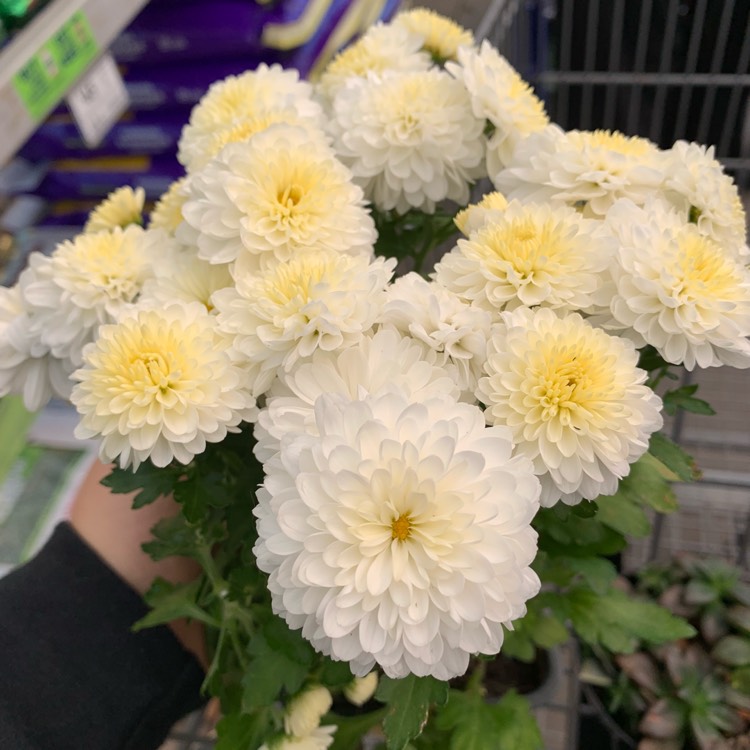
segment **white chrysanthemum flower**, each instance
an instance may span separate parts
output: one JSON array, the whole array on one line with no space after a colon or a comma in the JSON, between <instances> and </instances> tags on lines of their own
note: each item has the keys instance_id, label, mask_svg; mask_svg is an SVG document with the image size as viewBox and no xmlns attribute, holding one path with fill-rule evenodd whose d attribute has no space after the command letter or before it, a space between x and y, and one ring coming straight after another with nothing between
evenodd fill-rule
<instances>
[{"instance_id":1,"label":"white chrysanthemum flower","mask_svg":"<svg viewBox=\"0 0 750 750\"><path fill-rule=\"evenodd\" d=\"M688 370L724 365L745 368L750 366L750 271L731 250L726 251L694 225L685 222L683 217L652 202L643 210L626 200L614 205L606 220L619 241L617 260L612 269L616 288L611 304L611 320L602 324L606 328L620 331L637 345L651 344L668 363L683 364Z\"/></svg>"},{"instance_id":2,"label":"white chrysanthemum flower","mask_svg":"<svg viewBox=\"0 0 750 750\"><path fill-rule=\"evenodd\" d=\"M484 378L480 379L477 396L485 405L487 422L511 428L516 453L531 459L542 484L542 505L548 507L560 500L568 504L615 493L619 479L629 474L631 464L647 451L650 435L662 427L661 400L646 384L647 373L637 367L638 353L629 341L614 337L592 326L575 313L559 319L552 310L520 308L513 312L504 313L490 340Z\"/></svg>"},{"instance_id":3,"label":"white chrysanthemum flower","mask_svg":"<svg viewBox=\"0 0 750 750\"><path fill-rule=\"evenodd\" d=\"M217 290L235 286L228 264L212 264L198 258L191 249L174 247L167 250L153 260L153 278L147 279L144 284L137 304L148 307L158 307L175 301L188 302L199 302L210 312L214 311L212 296Z\"/></svg>"},{"instance_id":4,"label":"white chrysanthemum flower","mask_svg":"<svg viewBox=\"0 0 750 750\"><path fill-rule=\"evenodd\" d=\"M79 235L72 240L59 243L50 259L47 271L39 275L25 287L24 297L35 310L42 330L40 336L56 357L72 359L76 365L80 364L80 350L85 343L91 340L100 324L111 322L136 301L144 282L152 273L152 259L174 243L163 230L145 230L132 224L124 230L118 227L112 230Z\"/></svg>"},{"instance_id":5,"label":"white chrysanthemum flower","mask_svg":"<svg viewBox=\"0 0 750 750\"><path fill-rule=\"evenodd\" d=\"M459 389L472 395L483 367L492 318L489 312L478 307L472 307L446 288L427 281L415 273L410 273L395 281L387 290L387 298L379 322L392 325L406 335L410 335L438 354L438 362L448 366L447 372L455 373Z\"/></svg>"},{"instance_id":6,"label":"white chrysanthemum flower","mask_svg":"<svg viewBox=\"0 0 750 750\"><path fill-rule=\"evenodd\" d=\"M219 128L192 145L191 151L185 154L187 172L192 174L206 166L226 145L245 141L275 124L288 124L306 129L313 140L331 141L323 132L321 123L315 119L302 117L293 107L285 107L246 117L228 125Z\"/></svg>"},{"instance_id":7,"label":"white chrysanthemum flower","mask_svg":"<svg viewBox=\"0 0 750 750\"><path fill-rule=\"evenodd\" d=\"M451 19L436 12L425 8L415 8L398 13L392 21L393 26L402 26L411 32L422 37L422 48L430 54L432 58L438 62L456 59L459 47L474 45L474 38L472 33Z\"/></svg>"},{"instance_id":8,"label":"white chrysanthemum flower","mask_svg":"<svg viewBox=\"0 0 750 750\"><path fill-rule=\"evenodd\" d=\"M20 395L28 411L38 411L53 397L68 398L72 387L69 375L76 368L69 360L56 357L51 353L50 348L41 341L40 327L35 324L33 312L25 307L21 288L33 272L30 268L23 271L17 285L11 288L0 287L0 397L12 394Z\"/></svg>"},{"instance_id":9,"label":"white chrysanthemum flower","mask_svg":"<svg viewBox=\"0 0 750 750\"><path fill-rule=\"evenodd\" d=\"M618 132L600 131L562 131L557 125L552 125L532 134L519 144L506 168L490 176L496 188L510 200L514 198L542 203L549 201L563 202L572 205L585 204L584 212L595 217L602 217L618 198L629 198L637 203L642 203L662 186L664 178L662 166L663 158L657 147L644 138L626 136Z\"/></svg>"},{"instance_id":10,"label":"white chrysanthemum flower","mask_svg":"<svg viewBox=\"0 0 750 750\"><path fill-rule=\"evenodd\" d=\"M368 198L381 210L395 209L403 214L413 207L432 213L437 202L447 199L463 204L469 201L469 186L475 179L484 175L483 121L473 116L468 95L464 87L443 71L435 69L427 71L387 73L352 80L340 89L334 101L332 127L337 155L350 167L356 181L363 187Z\"/></svg>"},{"instance_id":11,"label":"white chrysanthemum flower","mask_svg":"<svg viewBox=\"0 0 750 750\"><path fill-rule=\"evenodd\" d=\"M356 677L344 687L343 692L346 699L355 706L361 707L371 699L374 695L378 686L379 680L377 671L373 671L363 677Z\"/></svg>"},{"instance_id":12,"label":"white chrysanthemum flower","mask_svg":"<svg viewBox=\"0 0 750 750\"><path fill-rule=\"evenodd\" d=\"M366 256L348 256L329 251L317 251L303 254L286 263L279 263L256 275L236 276L235 287L217 291L213 297L220 329L233 339L233 349L238 361L247 366L254 394L258 396L269 388L279 369L289 370L299 358L309 357L318 349L332 351L354 345L377 321L385 296L384 289L392 275L396 260L379 258L371 262Z\"/></svg>"},{"instance_id":13,"label":"white chrysanthemum flower","mask_svg":"<svg viewBox=\"0 0 750 750\"><path fill-rule=\"evenodd\" d=\"M324 394L314 405L318 437L305 434L286 436L278 459L265 464L267 476L255 509L259 538L254 548L259 568L268 573L273 609L323 653L347 662L355 675L364 676L378 663L389 676L397 678L412 674L446 680L466 672L470 654L497 654L503 642L503 628L525 613L525 601L538 592L539 580L529 566L536 555L536 534L530 524L538 508L539 484L526 457L511 457L512 446L506 429L486 427L480 408L439 398L416 404L397 392L354 401Z\"/></svg>"},{"instance_id":14,"label":"white chrysanthemum flower","mask_svg":"<svg viewBox=\"0 0 750 750\"><path fill-rule=\"evenodd\" d=\"M190 171L194 171L207 162L206 151L215 145L216 134L231 129L244 121L264 117L275 111L292 111L300 118L322 125L322 109L312 96L313 91L311 84L300 80L298 72L292 69L284 69L278 64L268 65L261 63L256 69L237 75L233 75L212 84L201 100L192 110L189 122L183 130L178 145L178 160Z\"/></svg>"},{"instance_id":15,"label":"white chrysanthemum flower","mask_svg":"<svg viewBox=\"0 0 750 750\"><path fill-rule=\"evenodd\" d=\"M316 685L306 689L294 697L287 705L284 714L284 729L286 734L297 737L303 737L312 733L320 724L321 717L327 713L332 704L332 697L328 689L320 685Z\"/></svg>"},{"instance_id":16,"label":"white chrysanthemum flower","mask_svg":"<svg viewBox=\"0 0 750 750\"><path fill-rule=\"evenodd\" d=\"M255 452L257 459L264 463L279 451L281 441L285 434L300 433L317 434L314 413L314 404L322 394L335 394L354 401L362 394L380 394L394 388L416 402L442 397L457 401L460 394L455 378L448 373L432 349L425 351L424 345L409 337L404 337L392 327L381 327L376 333L363 336L356 346L339 351L328 352L318 349L309 361L302 362L276 380L266 395L266 405L260 412L255 428L256 447Z\"/></svg>"},{"instance_id":17,"label":"white chrysanthemum flower","mask_svg":"<svg viewBox=\"0 0 750 750\"><path fill-rule=\"evenodd\" d=\"M731 177L724 173L723 167L714 157L714 147L707 148L695 143L677 141L670 150L665 153L665 195L686 216L694 220L701 232L707 235L725 249L744 259L750 254L746 246L746 218L744 208L736 185Z\"/></svg>"},{"instance_id":18,"label":"white chrysanthemum flower","mask_svg":"<svg viewBox=\"0 0 750 750\"><path fill-rule=\"evenodd\" d=\"M307 130L289 125L274 125L245 142L226 146L217 158L190 180L190 197L182 209L185 220L177 234L187 245L197 245L199 257L214 263L237 262L240 273L256 271L269 261L285 261L310 250L329 249L342 253L371 255L376 234L373 220L365 207L362 190L352 182L349 170L339 162L325 141L312 139Z\"/></svg>"},{"instance_id":19,"label":"white chrysanthemum flower","mask_svg":"<svg viewBox=\"0 0 750 750\"><path fill-rule=\"evenodd\" d=\"M120 465L137 467L148 458L156 466L166 466L174 459L185 465L205 449L207 443L219 442L242 421L252 419L256 413L254 400L245 388L242 371L231 363L228 353L229 342L217 332L214 319L199 303L185 304L176 303L164 309L134 310L117 324L101 326L97 340L84 348L84 365L71 376L76 380L71 399L82 418L74 433L79 438L101 438L99 454L104 463L119 460Z\"/></svg>"},{"instance_id":20,"label":"white chrysanthemum flower","mask_svg":"<svg viewBox=\"0 0 750 750\"><path fill-rule=\"evenodd\" d=\"M471 204L456 214L454 222L461 233L467 237L501 215L508 205L506 198L500 193L495 191L485 194L477 204Z\"/></svg>"},{"instance_id":21,"label":"white chrysanthemum flower","mask_svg":"<svg viewBox=\"0 0 750 750\"><path fill-rule=\"evenodd\" d=\"M325 750L333 744L334 738L333 736L337 728L335 725L317 727L313 732L303 737L283 736L262 745L258 750Z\"/></svg>"},{"instance_id":22,"label":"white chrysanthemum flower","mask_svg":"<svg viewBox=\"0 0 750 750\"><path fill-rule=\"evenodd\" d=\"M84 227L84 233L91 233L118 228L124 228L132 224L143 225L143 210L145 198L145 190L139 187L134 190L128 185L115 190L91 212Z\"/></svg>"},{"instance_id":23,"label":"white chrysanthemum flower","mask_svg":"<svg viewBox=\"0 0 750 750\"><path fill-rule=\"evenodd\" d=\"M387 71L411 72L428 70L431 66L431 59L428 53L422 51L423 37L411 31L402 25L377 23L356 41L341 52L330 62L322 74L316 90L331 102L344 84L352 78L367 77L369 73L381 74Z\"/></svg>"},{"instance_id":24,"label":"white chrysanthemum flower","mask_svg":"<svg viewBox=\"0 0 750 750\"><path fill-rule=\"evenodd\" d=\"M152 209L149 220L149 229L162 229L173 235L183 220L182 207L188 198L187 185L188 177L182 177L172 183L164 194L162 194Z\"/></svg>"},{"instance_id":25,"label":"white chrysanthemum flower","mask_svg":"<svg viewBox=\"0 0 750 750\"><path fill-rule=\"evenodd\" d=\"M458 49L458 63L448 62L445 67L458 81L462 82L470 94L473 114L484 123L487 119L495 129L487 145L487 169L491 177L507 163L516 147L525 137L544 128L550 122L543 105L531 88L508 62L486 39L479 49L469 46Z\"/></svg>"},{"instance_id":26,"label":"white chrysanthemum flower","mask_svg":"<svg viewBox=\"0 0 750 750\"><path fill-rule=\"evenodd\" d=\"M459 239L456 247L444 256L435 268L434 277L437 283L457 294L461 299L494 313L522 306L542 306L565 310L593 311L610 300L602 285L602 276L613 260L615 247L611 237L602 227L602 222L584 218L573 209L563 205L527 204L511 201L503 212L495 212L485 225L466 239Z\"/></svg>"}]
</instances>

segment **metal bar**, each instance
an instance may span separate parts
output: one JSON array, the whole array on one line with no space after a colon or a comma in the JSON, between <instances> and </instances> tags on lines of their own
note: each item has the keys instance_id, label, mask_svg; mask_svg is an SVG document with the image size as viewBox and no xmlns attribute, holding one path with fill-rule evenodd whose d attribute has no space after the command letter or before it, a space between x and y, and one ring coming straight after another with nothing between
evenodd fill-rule
<instances>
[{"instance_id":1,"label":"metal bar","mask_svg":"<svg viewBox=\"0 0 750 750\"><path fill-rule=\"evenodd\" d=\"M476 40L480 41L489 37L491 31L496 30L501 26L498 22L505 7L508 3L508 0L492 0L476 28L475 35Z\"/></svg>"},{"instance_id":2,"label":"metal bar","mask_svg":"<svg viewBox=\"0 0 750 750\"><path fill-rule=\"evenodd\" d=\"M733 133L739 124L739 111L742 99L744 93L740 87L737 87L732 90L720 138L717 147L717 154L725 154L729 152ZM750 65L750 33L746 30L738 59L737 71L747 72Z\"/></svg>"},{"instance_id":3,"label":"metal bar","mask_svg":"<svg viewBox=\"0 0 750 750\"><path fill-rule=\"evenodd\" d=\"M652 0L644 0L641 4L641 9L639 21L633 73L637 74L645 71L647 50L648 30L650 25L652 10ZM638 130L638 117L641 105L642 88L634 81L631 94L627 126L627 132L633 134Z\"/></svg>"},{"instance_id":4,"label":"metal bar","mask_svg":"<svg viewBox=\"0 0 750 750\"><path fill-rule=\"evenodd\" d=\"M651 536L648 555L648 560L653 561L656 557L660 546L662 533L664 526L664 515L657 513L654 519ZM676 443L680 443L681 438L684 425L685 412L679 409L675 416L670 432L670 438ZM692 372L683 369L680 376L680 387L690 385L692 381Z\"/></svg>"},{"instance_id":5,"label":"metal bar","mask_svg":"<svg viewBox=\"0 0 750 750\"><path fill-rule=\"evenodd\" d=\"M679 0L670 0L665 31L665 38L662 49L659 70L660 74L666 74L670 69L676 35L676 28L679 9ZM667 90L667 85L657 85L651 119L651 123L648 130L651 140L659 142L663 124Z\"/></svg>"},{"instance_id":6,"label":"metal bar","mask_svg":"<svg viewBox=\"0 0 750 750\"><path fill-rule=\"evenodd\" d=\"M589 0L588 15L586 26L586 47L584 61L584 68L587 71L596 69L596 57L599 34L599 0ZM587 85L582 92L579 125L582 129L592 128L593 92L593 87Z\"/></svg>"},{"instance_id":7,"label":"metal bar","mask_svg":"<svg viewBox=\"0 0 750 750\"><path fill-rule=\"evenodd\" d=\"M711 63L710 72L717 73L721 68L725 52L735 5L734 1L725 0L722 10L722 14L714 47L714 52ZM715 89L709 88L705 94L697 132L696 140L702 143L706 140L709 131L711 117L713 113L716 93Z\"/></svg>"},{"instance_id":8,"label":"metal bar","mask_svg":"<svg viewBox=\"0 0 750 750\"><path fill-rule=\"evenodd\" d=\"M620 69L625 4L625 0L615 0L613 15L613 22L610 37L610 51L608 63L608 71L616 71ZM613 129L615 125L615 120L617 97L617 93L613 87L607 87L605 94L604 114L602 124L604 128Z\"/></svg>"},{"instance_id":9,"label":"metal bar","mask_svg":"<svg viewBox=\"0 0 750 750\"><path fill-rule=\"evenodd\" d=\"M685 67L685 74L694 75L697 69L697 64L701 41L703 36L703 27L707 4L707 0L698 0L695 9ZM693 87L687 83L681 88L675 124L675 130L671 140L675 140L685 133L685 129Z\"/></svg>"},{"instance_id":10,"label":"metal bar","mask_svg":"<svg viewBox=\"0 0 750 750\"><path fill-rule=\"evenodd\" d=\"M573 17L574 3L570 0L563 2L563 9L560 38L560 55L559 66L561 71L569 71L571 66L571 53L573 29ZM569 95L570 89L569 85L560 85L557 89L557 105L556 109L558 121L564 126L567 126L568 118L568 113Z\"/></svg>"},{"instance_id":11,"label":"metal bar","mask_svg":"<svg viewBox=\"0 0 750 750\"><path fill-rule=\"evenodd\" d=\"M539 79L547 83L589 84L616 85L667 86L677 86L688 85L710 87L728 87L741 86L750 87L750 73L665 73L647 72L643 73L627 72L583 71L561 71L546 71L539 74Z\"/></svg>"}]
</instances>

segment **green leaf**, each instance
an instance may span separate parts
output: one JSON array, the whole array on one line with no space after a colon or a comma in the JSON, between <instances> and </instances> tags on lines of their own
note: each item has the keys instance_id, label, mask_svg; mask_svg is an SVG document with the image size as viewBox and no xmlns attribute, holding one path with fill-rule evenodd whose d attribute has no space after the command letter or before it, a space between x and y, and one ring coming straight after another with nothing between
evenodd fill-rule
<instances>
[{"instance_id":1,"label":"green leaf","mask_svg":"<svg viewBox=\"0 0 750 750\"><path fill-rule=\"evenodd\" d=\"M649 446L649 452L675 474L681 481L690 482L700 478L700 473L696 466L692 457L662 433L657 432L652 435Z\"/></svg>"},{"instance_id":2,"label":"green leaf","mask_svg":"<svg viewBox=\"0 0 750 750\"><path fill-rule=\"evenodd\" d=\"M173 517L160 520L150 531L154 539L141 545L145 552L154 560L160 560L174 556L197 557L198 545L196 541L195 529L189 526L184 516L179 513Z\"/></svg>"},{"instance_id":3,"label":"green leaf","mask_svg":"<svg viewBox=\"0 0 750 750\"><path fill-rule=\"evenodd\" d=\"M533 662L536 652L536 648L529 634L518 625L518 621L514 621L514 630L507 632L504 637L503 646L503 654L511 658L527 663Z\"/></svg>"},{"instance_id":4,"label":"green leaf","mask_svg":"<svg viewBox=\"0 0 750 750\"><path fill-rule=\"evenodd\" d=\"M551 615L542 615L532 628L532 638L537 645L545 649L549 649L561 644L568 640L570 634L565 624L555 617Z\"/></svg>"},{"instance_id":5,"label":"green leaf","mask_svg":"<svg viewBox=\"0 0 750 750\"><path fill-rule=\"evenodd\" d=\"M352 681L354 677L352 673L348 662L342 661L334 661L328 657L324 657L319 679L321 684L329 688L342 688Z\"/></svg>"},{"instance_id":6,"label":"green leaf","mask_svg":"<svg viewBox=\"0 0 750 750\"><path fill-rule=\"evenodd\" d=\"M157 578L146 593L144 598L152 609L147 615L133 625L133 631L138 631L166 623L179 618L186 618L202 622L213 627L220 627L220 623L196 603L202 581L198 579L185 584L172 584L161 578Z\"/></svg>"},{"instance_id":7,"label":"green leaf","mask_svg":"<svg viewBox=\"0 0 750 750\"><path fill-rule=\"evenodd\" d=\"M618 590L614 590L605 599L602 605L608 609L610 618L619 624L622 629L647 643L655 645L671 641L695 636L696 632L694 628L683 619L672 614L666 609L652 602L637 600Z\"/></svg>"},{"instance_id":8,"label":"green leaf","mask_svg":"<svg viewBox=\"0 0 750 750\"><path fill-rule=\"evenodd\" d=\"M575 573L580 575L588 584L594 592L600 593L604 593L609 590L612 584L617 577L617 569L611 561L600 557L570 557L560 559L561 564L567 566Z\"/></svg>"},{"instance_id":9,"label":"green leaf","mask_svg":"<svg viewBox=\"0 0 750 750\"><path fill-rule=\"evenodd\" d=\"M750 640L739 636L729 635L721 639L712 650L711 654L715 660L728 666L737 667L750 665Z\"/></svg>"},{"instance_id":10,"label":"green leaf","mask_svg":"<svg viewBox=\"0 0 750 750\"><path fill-rule=\"evenodd\" d=\"M268 711L259 711L251 714L243 713L231 713L223 716L217 725L218 739L214 750L247 750L260 747L272 731L270 724Z\"/></svg>"},{"instance_id":11,"label":"green leaf","mask_svg":"<svg viewBox=\"0 0 750 750\"><path fill-rule=\"evenodd\" d=\"M336 724L338 728L334 736L334 742L329 750L349 750L360 747L361 738L379 722L384 718L387 708L383 708L360 715L349 717L345 717L334 714L327 714L321 721L322 725Z\"/></svg>"},{"instance_id":12,"label":"green leaf","mask_svg":"<svg viewBox=\"0 0 750 750\"><path fill-rule=\"evenodd\" d=\"M732 671L730 677L730 685L736 690L747 695L750 695L750 666L742 666Z\"/></svg>"},{"instance_id":13,"label":"green leaf","mask_svg":"<svg viewBox=\"0 0 750 750\"><path fill-rule=\"evenodd\" d=\"M644 537L649 535L651 531L651 523L643 510L630 496L626 487L620 489L616 495L598 498L597 502L599 509L597 517L600 522L623 535L627 536Z\"/></svg>"},{"instance_id":14,"label":"green leaf","mask_svg":"<svg viewBox=\"0 0 750 750\"><path fill-rule=\"evenodd\" d=\"M726 610L726 617L730 624L749 635L750 635L750 608L742 605L734 605Z\"/></svg>"},{"instance_id":15,"label":"green leaf","mask_svg":"<svg viewBox=\"0 0 750 750\"><path fill-rule=\"evenodd\" d=\"M676 481L680 478L670 470L659 460L647 452L636 462L631 467L630 474L620 483L619 492L626 492L631 499L662 513L674 512L678 506L677 498L669 483Z\"/></svg>"},{"instance_id":16,"label":"green leaf","mask_svg":"<svg viewBox=\"0 0 750 750\"><path fill-rule=\"evenodd\" d=\"M437 719L438 728L451 732L449 750L497 750L502 747L511 750L540 750L543 746L538 727L526 700L512 691L506 694L496 703L487 703L478 691L464 693L452 689L448 704L439 713Z\"/></svg>"},{"instance_id":17,"label":"green leaf","mask_svg":"<svg viewBox=\"0 0 750 750\"><path fill-rule=\"evenodd\" d=\"M160 497L172 494L176 481L176 473L169 467L159 468L147 461L141 464L136 471L114 467L109 475L101 480L101 484L109 488L115 494L126 494L138 491L133 500L133 508L138 509L155 501Z\"/></svg>"},{"instance_id":18,"label":"green leaf","mask_svg":"<svg viewBox=\"0 0 750 750\"><path fill-rule=\"evenodd\" d=\"M283 632L292 633L284 622L275 617L276 623L272 645L267 637L272 628L268 626L255 633L248 646L251 662L247 672L242 679L242 708L248 712L271 704L278 699L280 692L285 689L290 694L297 693L307 679L312 661L312 650L308 651L293 645L289 651L285 651L285 643L294 644L294 637Z\"/></svg>"},{"instance_id":19,"label":"green leaf","mask_svg":"<svg viewBox=\"0 0 750 750\"><path fill-rule=\"evenodd\" d=\"M665 412L670 415L675 415L678 409L682 409L689 412L702 415L713 415L716 413L710 405L706 401L693 397L699 386L696 384L690 384L667 392L662 396Z\"/></svg>"},{"instance_id":20,"label":"green leaf","mask_svg":"<svg viewBox=\"0 0 750 750\"><path fill-rule=\"evenodd\" d=\"M199 523L208 515L210 508L225 507L231 503L232 497L225 483L223 474L203 466L200 460L187 477L178 482L174 488L174 498L182 506L182 510L186 518L192 523Z\"/></svg>"},{"instance_id":21,"label":"green leaf","mask_svg":"<svg viewBox=\"0 0 750 750\"><path fill-rule=\"evenodd\" d=\"M616 653L631 653L640 641L655 645L695 635L695 630L684 620L671 614L664 608L651 602L638 600L614 588L602 595L582 586L570 590L564 596L573 628L583 640L594 646L601 645Z\"/></svg>"},{"instance_id":22,"label":"green leaf","mask_svg":"<svg viewBox=\"0 0 750 750\"><path fill-rule=\"evenodd\" d=\"M597 516L590 518L581 518L572 513L568 513L566 518L561 519L554 508L563 505L559 502L556 507L540 509L532 524L539 534L539 549L554 555L586 556L615 554L625 547L626 541L623 535L604 525Z\"/></svg>"},{"instance_id":23,"label":"green leaf","mask_svg":"<svg viewBox=\"0 0 750 750\"><path fill-rule=\"evenodd\" d=\"M376 699L388 704L387 714L383 722L383 728L387 738L389 750L403 750L411 739L418 736L428 720L431 705L444 705L448 696L448 683L429 677L419 677L412 675L397 680L386 677L381 678L376 694Z\"/></svg>"}]
</instances>

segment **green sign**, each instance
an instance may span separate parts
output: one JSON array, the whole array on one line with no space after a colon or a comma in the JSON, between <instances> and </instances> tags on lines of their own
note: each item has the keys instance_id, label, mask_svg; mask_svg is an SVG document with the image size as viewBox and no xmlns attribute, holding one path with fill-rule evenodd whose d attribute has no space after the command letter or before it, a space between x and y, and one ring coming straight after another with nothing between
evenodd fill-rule
<instances>
[{"instance_id":1,"label":"green sign","mask_svg":"<svg viewBox=\"0 0 750 750\"><path fill-rule=\"evenodd\" d=\"M77 11L69 19L27 62L13 78L13 85L17 93L33 120L39 121L52 109L91 62L97 57L98 47L87 18L82 11Z\"/></svg>"}]
</instances>

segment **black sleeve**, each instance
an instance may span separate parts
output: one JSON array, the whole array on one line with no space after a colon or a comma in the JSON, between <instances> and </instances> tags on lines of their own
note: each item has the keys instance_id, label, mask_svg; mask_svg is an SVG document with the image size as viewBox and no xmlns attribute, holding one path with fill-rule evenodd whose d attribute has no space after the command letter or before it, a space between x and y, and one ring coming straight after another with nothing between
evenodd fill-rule
<instances>
[{"instance_id":1,"label":"black sleeve","mask_svg":"<svg viewBox=\"0 0 750 750\"><path fill-rule=\"evenodd\" d=\"M33 560L0 580L0 747L4 750L151 750L161 745L172 723L201 704L199 689L204 675L196 660L164 626L133 633L130 627L148 611L141 598L88 547L67 524L60 524L45 547Z\"/></svg>"}]
</instances>

